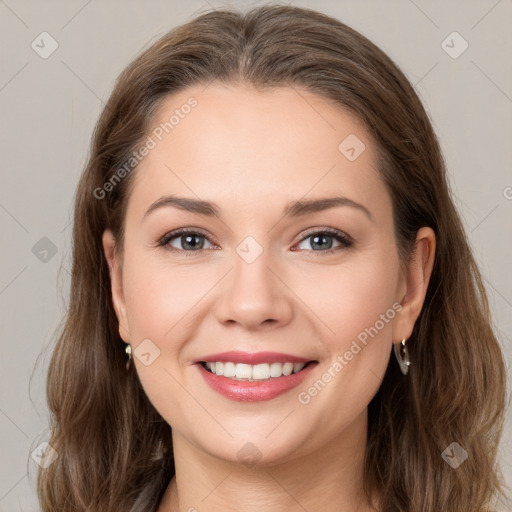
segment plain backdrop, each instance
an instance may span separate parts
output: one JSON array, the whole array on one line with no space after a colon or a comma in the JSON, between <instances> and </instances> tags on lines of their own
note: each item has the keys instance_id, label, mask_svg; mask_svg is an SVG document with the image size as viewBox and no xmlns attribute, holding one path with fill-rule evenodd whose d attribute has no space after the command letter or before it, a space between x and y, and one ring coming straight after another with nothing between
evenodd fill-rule
<instances>
[{"instance_id":1,"label":"plain backdrop","mask_svg":"<svg viewBox=\"0 0 512 512\"><path fill-rule=\"evenodd\" d=\"M181 0L129 1L72 0L56 1L0 0L0 98L1 142L0 222L2 239L0 274L1 342L0 371L0 511L39 510L35 493L36 460L40 444L48 440L48 414L45 396L45 379L55 330L63 317L69 292L72 205L77 182L85 162L94 125L118 74L142 49L175 26L192 18L198 11L235 5L243 10L263 2L233 2ZM512 0L435 1L419 0L369 1L291 1L292 5L314 8L336 17L363 33L390 55L414 85L429 112L446 159L455 202L462 217L486 283L499 338L511 368L512 296L512 84ZM506 481L512 485L512 418L509 412L500 452Z\"/></svg>"}]
</instances>

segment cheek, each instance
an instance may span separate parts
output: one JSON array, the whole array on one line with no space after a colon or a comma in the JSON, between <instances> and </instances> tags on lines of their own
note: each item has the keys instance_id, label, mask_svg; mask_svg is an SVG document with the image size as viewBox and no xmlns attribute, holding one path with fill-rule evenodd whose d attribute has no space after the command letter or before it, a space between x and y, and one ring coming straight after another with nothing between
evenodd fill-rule
<instances>
[{"instance_id":1,"label":"cheek","mask_svg":"<svg viewBox=\"0 0 512 512\"><path fill-rule=\"evenodd\" d=\"M193 316L194 308L202 296L204 296L214 281L211 270L207 271L206 266L188 265L172 266L163 258L158 258L139 255L134 251L131 258L125 264L127 279L124 285L130 331L136 344L139 339L148 338L158 340L169 339L173 334L173 330L181 330Z\"/></svg>"},{"instance_id":2,"label":"cheek","mask_svg":"<svg viewBox=\"0 0 512 512\"><path fill-rule=\"evenodd\" d=\"M377 251L370 257L362 257L332 272L329 280L318 280L314 295L308 296L312 304L314 296L320 297L314 308L323 324L329 327L329 334L323 337L322 341L329 357L318 380L299 390L298 400L313 417L318 417L318 430L335 433L341 425L345 425L366 407L378 390L387 367L391 352L392 324L396 314L395 293L399 270L398 261L392 253L383 256Z\"/></svg>"},{"instance_id":3,"label":"cheek","mask_svg":"<svg viewBox=\"0 0 512 512\"><path fill-rule=\"evenodd\" d=\"M331 351L342 349L361 333L364 339L364 332L378 322L377 329L383 332L383 336L387 336L391 328L391 322L382 323L378 320L389 311L387 317L393 319L395 312L392 308L394 302L398 276L398 261L393 253L376 250L354 256L339 264L299 273L295 278L294 292L308 305L323 325L322 332L326 334L325 340L330 340Z\"/></svg>"},{"instance_id":4,"label":"cheek","mask_svg":"<svg viewBox=\"0 0 512 512\"><path fill-rule=\"evenodd\" d=\"M198 266L189 265L173 266L163 257L159 257L133 249L123 264L126 278L123 282L131 340L135 350L134 361L140 381L149 400L170 425L185 417L190 398L188 394L183 392L183 355L182 350L187 341L194 337L194 331L197 327L194 316L199 300L208 290L214 277L198 270ZM150 352L150 362L147 366L137 355L141 353L142 343L146 343L144 352Z\"/></svg>"}]
</instances>

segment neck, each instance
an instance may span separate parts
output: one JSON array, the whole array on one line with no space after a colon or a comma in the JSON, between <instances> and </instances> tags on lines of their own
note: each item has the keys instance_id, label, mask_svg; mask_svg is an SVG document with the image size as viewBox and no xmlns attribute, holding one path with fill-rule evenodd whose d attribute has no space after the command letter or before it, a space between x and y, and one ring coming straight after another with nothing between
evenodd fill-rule
<instances>
[{"instance_id":1,"label":"neck","mask_svg":"<svg viewBox=\"0 0 512 512\"><path fill-rule=\"evenodd\" d=\"M368 512L372 510L363 495L363 468L367 429L367 412L365 411L346 429L320 447L299 458L291 456L284 460L263 466L257 465L250 467L239 462L223 460L206 453L190 443L181 435L173 431L173 443L176 473L166 490L158 512L197 512L204 509L211 512L271 510L277 512L299 512L318 510L326 512Z\"/></svg>"}]
</instances>

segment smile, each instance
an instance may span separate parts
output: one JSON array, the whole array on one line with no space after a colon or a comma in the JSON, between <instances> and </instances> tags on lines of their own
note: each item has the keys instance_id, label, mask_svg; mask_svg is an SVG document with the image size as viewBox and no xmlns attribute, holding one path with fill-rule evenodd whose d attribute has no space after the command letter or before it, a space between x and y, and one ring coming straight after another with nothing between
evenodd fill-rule
<instances>
[{"instance_id":1,"label":"smile","mask_svg":"<svg viewBox=\"0 0 512 512\"><path fill-rule=\"evenodd\" d=\"M282 363L278 362L253 365L241 363L229 362L203 362L204 367L209 371L219 376L231 378L234 380L251 382L254 381L265 380L287 376L300 372L308 363L296 363L288 362Z\"/></svg>"},{"instance_id":2,"label":"smile","mask_svg":"<svg viewBox=\"0 0 512 512\"><path fill-rule=\"evenodd\" d=\"M283 355L274 354L270 355L259 354L237 357L235 361L219 357L212 356L208 357L209 361L197 361L193 366L197 368L207 385L215 392L231 400L242 402L254 402L270 400L284 394L301 384L318 365L318 361ZM257 364L249 364L250 359L258 359ZM275 360L273 361L261 362L262 358ZM275 361L279 357L283 357L281 361ZM246 362L238 362L243 358ZM230 358L235 359L232 354Z\"/></svg>"}]
</instances>

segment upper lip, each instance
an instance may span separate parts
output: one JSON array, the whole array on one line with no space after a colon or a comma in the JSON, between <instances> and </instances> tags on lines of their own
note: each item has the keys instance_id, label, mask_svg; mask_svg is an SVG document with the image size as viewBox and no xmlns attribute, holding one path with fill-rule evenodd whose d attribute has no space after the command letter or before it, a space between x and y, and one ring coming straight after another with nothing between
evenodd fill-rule
<instances>
[{"instance_id":1,"label":"upper lip","mask_svg":"<svg viewBox=\"0 0 512 512\"><path fill-rule=\"evenodd\" d=\"M230 351L213 354L196 359L193 363L208 362L226 362L243 363L253 365L265 363L283 362L302 363L306 363L313 360L282 353L265 351L265 352L250 353L239 351Z\"/></svg>"}]
</instances>

